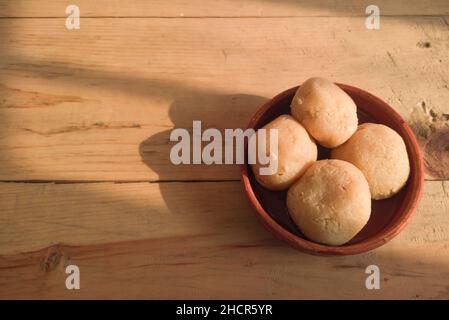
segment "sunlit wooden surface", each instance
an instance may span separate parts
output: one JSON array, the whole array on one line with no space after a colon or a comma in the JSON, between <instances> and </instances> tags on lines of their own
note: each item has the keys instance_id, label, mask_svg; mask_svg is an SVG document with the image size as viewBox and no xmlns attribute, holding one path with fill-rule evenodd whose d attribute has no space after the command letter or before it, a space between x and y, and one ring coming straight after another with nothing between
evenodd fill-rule
<instances>
[{"instance_id":1,"label":"sunlit wooden surface","mask_svg":"<svg viewBox=\"0 0 449 320\"><path fill-rule=\"evenodd\" d=\"M364 1L235 1L74 1L81 9L81 29L66 30L66 1L0 1L0 298L327 298L449 298L449 1L377 1L381 15L381 30L367 30ZM191 128L193 120L201 120L204 128L242 128L264 100L315 75L361 87L390 103L414 129L424 153L427 172L423 198L413 221L397 238L375 251L352 257L318 257L302 254L280 242L258 223L243 194L237 166L173 166L169 160L169 133L174 127ZM66 290L64 266L78 264L81 272L81 290ZM365 268L374 263L381 269L381 290L365 289Z\"/></svg>"}]
</instances>

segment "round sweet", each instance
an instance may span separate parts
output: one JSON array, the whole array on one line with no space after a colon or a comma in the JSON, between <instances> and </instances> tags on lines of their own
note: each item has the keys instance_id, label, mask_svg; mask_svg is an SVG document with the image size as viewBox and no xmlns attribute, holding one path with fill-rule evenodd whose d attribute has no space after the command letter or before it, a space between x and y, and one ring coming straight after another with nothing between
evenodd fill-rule
<instances>
[{"instance_id":1,"label":"round sweet","mask_svg":"<svg viewBox=\"0 0 449 320\"><path fill-rule=\"evenodd\" d=\"M322 78L310 78L302 84L296 93L291 103L291 113L307 130L312 137L320 144L328 148L333 148L338 146L345 142L356 131L358 122L356 105L349 95L332 82Z\"/></svg>"},{"instance_id":2,"label":"round sweet","mask_svg":"<svg viewBox=\"0 0 449 320\"><path fill-rule=\"evenodd\" d=\"M270 165L260 164L258 158L256 164L252 164L252 169L258 182L265 187L271 190L282 190L287 188L305 172L306 168L316 161L317 157L317 146L313 140L302 125L289 115L281 115L261 129L266 129L267 150L266 155L277 161L277 171L273 174L261 174L260 169ZM270 136L269 129L278 129L278 146L277 151L271 149L269 137Z\"/></svg>"},{"instance_id":3,"label":"round sweet","mask_svg":"<svg viewBox=\"0 0 449 320\"><path fill-rule=\"evenodd\" d=\"M368 184L362 172L353 165L347 162L339 160L320 160L311 165L300 179L289 188L287 195L287 206L291 217L305 236L312 240L323 244L336 246L344 244L351 240L368 222L371 211L371 198Z\"/></svg>"},{"instance_id":4,"label":"round sweet","mask_svg":"<svg viewBox=\"0 0 449 320\"><path fill-rule=\"evenodd\" d=\"M380 124L366 123L359 126L355 134L344 144L331 152L331 158L348 161L356 166L364 173L369 185L372 198L376 200L388 198L400 191L407 181L410 171L410 166L407 152L405 144L401 136L391 128Z\"/></svg>"}]
</instances>

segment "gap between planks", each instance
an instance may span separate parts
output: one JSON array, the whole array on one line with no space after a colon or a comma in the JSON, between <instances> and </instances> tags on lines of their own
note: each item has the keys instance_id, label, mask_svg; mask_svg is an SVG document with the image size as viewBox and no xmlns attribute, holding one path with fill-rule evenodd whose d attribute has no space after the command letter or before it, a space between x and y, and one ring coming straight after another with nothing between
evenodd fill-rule
<instances>
[{"instance_id":1,"label":"gap between planks","mask_svg":"<svg viewBox=\"0 0 449 320\"><path fill-rule=\"evenodd\" d=\"M150 183L154 184L167 183L211 183L234 182L240 182L242 179L207 179L203 180L199 179L192 179L190 180L127 180L0 180L0 183L18 183L41 184L83 184L106 183L114 183L118 184L137 183ZM423 181L441 181L439 182L449 181L449 179L429 179L427 178Z\"/></svg>"},{"instance_id":2,"label":"gap between planks","mask_svg":"<svg viewBox=\"0 0 449 320\"><path fill-rule=\"evenodd\" d=\"M245 16L171 16L150 16L152 15L145 16L81 16L82 19L272 19L313 18L366 18L369 16L365 14L366 15L292 15L283 15L261 16L254 15L254 16L249 15ZM382 14L381 17L394 18L434 18L438 17L442 18L449 17L448 15L435 14L423 15L416 15L410 14L400 15ZM29 17L25 16L7 17L0 17L0 19L49 19L66 19L68 16L51 16Z\"/></svg>"},{"instance_id":3,"label":"gap between planks","mask_svg":"<svg viewBox=\"0 0 449 320\"><path fill-rule=\"evenodd\" d=\"M0 183L19 183L42 184L48 183L51 184L82 184L105 183L114 183L118 184L135 183L197 183L210 183L233 182L240 182L240 179L211 179L207 180L153 180L155 181L147 180L0 180ZM429 181L435 181L434 179Z\"/></svg>"}]
</instances>

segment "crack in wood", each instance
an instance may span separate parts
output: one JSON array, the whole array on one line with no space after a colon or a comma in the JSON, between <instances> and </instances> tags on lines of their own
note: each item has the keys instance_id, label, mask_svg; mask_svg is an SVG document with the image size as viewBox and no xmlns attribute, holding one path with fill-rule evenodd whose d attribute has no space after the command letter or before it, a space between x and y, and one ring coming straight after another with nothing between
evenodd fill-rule
<instances>
[{"instance_id":1,"label":"crack in wood","mask_svg":"<svg viewBox=\"0 0 449 320\"><path fill-rule=\"evenodd\" d=\"M69 133L73 132L93 130L104 129L138 129L142 128L142 125L137 123L123 124L118 124L116 125L103 123L101 122L97 122L90 125L75 126L71 126L45 131L41 131L33 129L27 128L23 128L23 130L29 132L40 135L46 136L58 134Z\"/></svg>"}]
</instances>

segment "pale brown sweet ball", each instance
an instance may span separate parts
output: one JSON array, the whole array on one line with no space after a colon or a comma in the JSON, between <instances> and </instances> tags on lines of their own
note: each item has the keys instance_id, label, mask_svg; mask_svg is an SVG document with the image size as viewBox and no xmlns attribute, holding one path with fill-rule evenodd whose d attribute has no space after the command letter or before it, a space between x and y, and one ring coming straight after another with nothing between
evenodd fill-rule
<instances>
[{"instance_id":1,"label":"pale brown sweet ball","mask_svg":"<svg viewBox=\"0 0 449 320\"><path fill-rule=\"evenodd\" d=\"M405 144L401 136L394 130L384 125L371 123L366 123L359 126L355 134L344 144L331 152L331 158L344 160L350 162L359 168L364 174L369 184L372 198L377 200L388 198L399 192L406 183L410 172L410 166L407 152Z\"/></svg>"},{"instance_id":2,"label":"pale brown sweet ball","mask_svg":"<svg viewBox=\"0 0 449 320\"><path fill-rule=\"evenodd\" d=\"M282 190L287 188L303 174L307 167L317 160L317 146L313 140L302 125L289 115L282 115L277 118L262 128L267 129L267 156L272 155L278 162L277 172L271 175L260 175L260 167L265 167L268 165L262 165L258 162L252 165L252 169L256 179L261 185L271 190ZM269 129L278 129L278 150L271 150L269 139Z\"/></svg>"},{"instance_id":3,"label":"pale brown sweet ball","mask_svg":"<svg viewBox=\"0 0 449 320\"><path fill-rule=\"evenodd\" d=\"M350 96L335 84L323 78L310 78L302 84L296 93L291 103L291 113L307 130L312 137L320 144L326 147L331 148L337 147L346 141L356 131L358 122L356 105Z\"/></svg>"},{"instance_id":4,"label":"pale brown sweet ball","mask_svg":"<svg viewBox=\"0 0 449 320\"><path fill-rule=\"evenodd\" d=\"M371 212L371 198L368 184L362 172L353 165L347 162L339 160L320 160L311 165L300 179L289 188L287 195L287 206L292 219L307 238L319 243L337 246L349 242L368 222Z\"/></svg>"}]
</instances>

